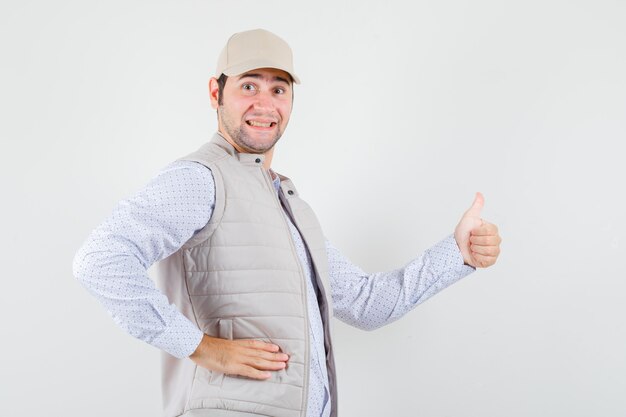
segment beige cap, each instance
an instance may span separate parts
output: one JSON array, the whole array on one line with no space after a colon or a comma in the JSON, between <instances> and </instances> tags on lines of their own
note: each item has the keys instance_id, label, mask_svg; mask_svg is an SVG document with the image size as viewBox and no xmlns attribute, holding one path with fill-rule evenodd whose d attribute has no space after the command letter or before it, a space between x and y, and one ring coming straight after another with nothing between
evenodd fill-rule
<instances>
[{"instance_id":1,"label":"beige cap","mask_svg":"<svg viewBox=\"0 0 626 417\"><path fill-rule=\"evenodd\" d=\"M226 45L220 54L218 60L216 72L216 78L223 74L229 76L238 75L251 70L261 68L274 68L282 70L290 74L296 84L300 84L300 81L293 69L293 60L291 48L283 39L268 31L261 29L257 29L248 31L236 33L229 38Z\"/></svg>"}]
</instances>

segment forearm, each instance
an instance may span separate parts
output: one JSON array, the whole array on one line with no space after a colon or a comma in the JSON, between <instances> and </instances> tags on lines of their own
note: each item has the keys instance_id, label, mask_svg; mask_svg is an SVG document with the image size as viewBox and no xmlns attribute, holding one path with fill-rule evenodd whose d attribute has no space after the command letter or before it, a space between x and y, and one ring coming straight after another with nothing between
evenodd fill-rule
<instances>
[{"instance_id":1,"label":"forearm","mask_svg":"<svg viewBox=\"0 0 626 417\"><path fill-rule=\"evenodd\" d=\"M465 265L456 242L452 236L448 236L403 267L392 271L367 274L341 256L337 250L331 247L328 251L335 316L346 323L365 330L372 330L392 322L401 317L416 306L474 271L472 267Z\"/></svg>"},{"instance_id":2,"label":"forearm","mask_svg":"<svg viewBox=\"0 0 626 417\"><path fill-rule=\"evenodd\" d=\"M214 202L214 183L210 172L206 167L190 162L177 162L165 168L141 190L136 195L120 202L109 217L92 232L74 258L74 275L102 304L118 324L132 335L177 357L187 357L197 348L203 333L170 303L166 296L158 290L148 275L147 268L155 262L168 256L176 251L198 230L202 229L210 219Z\"/></svg>"},{"instance_id":3,"label":"forearm","mask_svg":"<svg viewBox=\"0 0 626 417\"><path fill-rule=\"evenodd\" d=\"M202 332L176 309L156 287L148 275L146 269L137 258L115 249L104 250L94 250L96 241L88 240L75 256L74 263L74 275L81 283L103 306L109 313L117 324L131 335L179 358L188 356L196 349L202 337Z\"/></svg>"}]
</instances>

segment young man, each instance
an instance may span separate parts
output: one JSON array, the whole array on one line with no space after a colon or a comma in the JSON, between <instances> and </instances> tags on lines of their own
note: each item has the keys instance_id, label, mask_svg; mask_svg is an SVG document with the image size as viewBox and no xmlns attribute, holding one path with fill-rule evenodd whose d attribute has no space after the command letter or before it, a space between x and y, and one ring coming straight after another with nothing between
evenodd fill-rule
<instances>
[{"instance_id":1,"label":"young man","mask_svg":"<svg viewBox=\"0 0 626 417\"><path fill-rule=\"evenodd\" d=\"M216 74L209 82L210 100L218 115L218 133L199 150L167 166L143 190L118 205L111 216L93 232L74 258L74 274L106 307L121 326L134 336L164 350L163 390L166 416L337 416L336 378L329 322L332 315L358 328L373 329L394 321L431 296L478 268L492 265L498 257L500 240L496 227L479 218L484 199L478 193L472 206L462 217L455 232L400 269L385 273L367 274L349 262L324 237L312 209L300 198L291 180L270 170L274 147L289 122L293 101L293 84L300 82L293 69L291 49L282 39L262 29L233 34L219 57ZM145 270L156 261L160 291L155 288Z\"/></svg>"}]
</instances>

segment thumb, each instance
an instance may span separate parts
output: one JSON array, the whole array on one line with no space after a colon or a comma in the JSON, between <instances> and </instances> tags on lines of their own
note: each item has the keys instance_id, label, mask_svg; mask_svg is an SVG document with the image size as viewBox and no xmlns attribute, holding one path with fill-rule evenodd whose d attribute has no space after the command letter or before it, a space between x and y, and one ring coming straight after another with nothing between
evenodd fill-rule
<instances>
[{"instance_id":1,"label":"thumb","mask_svg":"<svg viewBox=\"0 0 626 417\"><path fill-rule=\"evenodd\" d=\"M480 218L481 216L481 211L484 205L484 199L483 195L479 192L477 192L473 203L471 207L465 212L464 216L468 216Z\"/></svg>"}]
</instances>

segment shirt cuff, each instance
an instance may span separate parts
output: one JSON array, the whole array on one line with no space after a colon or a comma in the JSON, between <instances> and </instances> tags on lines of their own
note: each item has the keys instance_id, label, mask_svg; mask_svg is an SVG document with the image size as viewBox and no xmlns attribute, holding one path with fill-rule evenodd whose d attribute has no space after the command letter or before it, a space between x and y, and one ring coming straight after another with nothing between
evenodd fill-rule
<instances>
[{"instance_id":1,"label":"shirt cuff","mask_svg":"<svg viewBox=\"0 0 626 417\"><path fill-rule=\"evenodd\" d=\"M460 279L468 275L476 270L473 266L465 264L459 247L453 234L451 234L430 249L445 255L445 258L449 261L447 266L459 280Z\"/></svg>"},{"instance_id":2,"label":"shirt cuff","mask_svg":"<svg viewBox=\"0 0 626 417\"><path fill-rule=\"evenodd\" d=\"M181 359L189 356L198 348L203 336L203 332L185 316L181 313L176 311L171 318L165 331L150 343L156 347L163 350L173 356Z\"/></svg>"}]
</instances>

